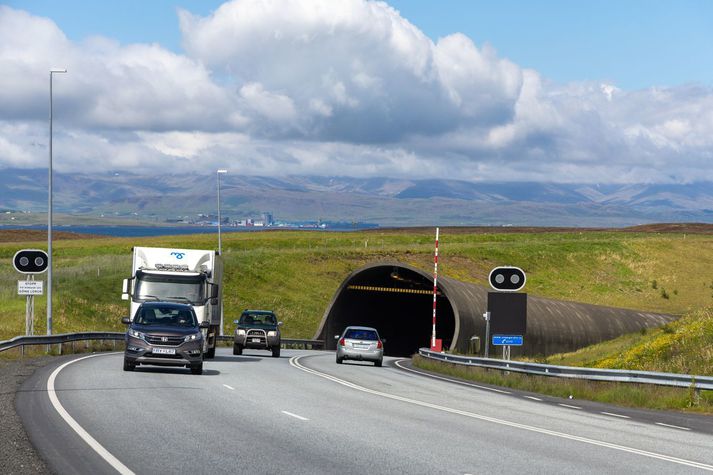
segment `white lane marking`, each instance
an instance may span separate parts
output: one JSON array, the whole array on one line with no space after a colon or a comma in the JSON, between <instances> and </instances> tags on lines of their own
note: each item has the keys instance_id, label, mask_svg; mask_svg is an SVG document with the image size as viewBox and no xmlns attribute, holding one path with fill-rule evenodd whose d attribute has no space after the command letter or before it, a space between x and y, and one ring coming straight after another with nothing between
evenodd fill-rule
<instances>
[{"instance_id":1,"label":"white lane marking","mask_svg":"<svg viewBox=\"0 0 713 475\"><path fill-rule=\"evenodd\" d=\"M483 386L475 384L452 379L438 376L428 373L420 371L405 367L399 364L403 360L395 361L395 365L401 369L406 371L410 371L430 378L442 380L463 385L468 386L499 393L506 394L511 394L511 392L506 391L494 388Z\"/></svg>"},{"instance_id":2,"label":"white lane marking","mask_svg":"<svg viewBox=\"0 0 713 475\"><path fill-rule=\"evenodd\" d=\"M560 403L557 405L564 407L575 409L581 409L581 407L577 406L571 405Z\"/></svg>"},{"instance_id":3,"label":"white lane marking","mask_svg":"<svg viewBox=\"0 0 713 475\"><path fill-rule=\"evenodd\" d=\"M656 425L672 428L688 431L692 430L690 428L673 425L664 423L657 422Z\"/></svg>"},{"instance_id":4,"label":"white lane marking","mask_svg":"<svg viewBox=\"0 0 713 475\"><path fill-rule=\"evenodd\" d=\"M234 388L226 384L223 384L224 387L230 390L234 390Z\"/></svg>"},{"instance_id":5,"label":"white lane marking","mask_svg":"<svg viewBox=\"0 0 713 475\"><path fill-rule=\"evenodd\" d=\"M367 388L303 366L299 361L303 356L290 357L290 365L300 370L337 383L356 390L394 400L458 415L533 432L571 440L639 455L697 468L713 472L713 465L684 459L607 442L523 424L438 405L374 390Z\"/></svg>"},{"instance_id":6,"label":"white lane marking","mask_svg":"<svg viewBox=\"0 0 713 475\"><path fill-rule=\"evenodd\" d=\"M57 376L63 369L71 364L90 358L98 356L105 356L108 354L94 354L70 361L57 368L50 376L47 382L47 389L49 398L56 411L75 432L100 456L116 470L121 474L132 475L135 473L124 465L98 442L83 428L75 420L65 409L60 402L56 394L55 387L55 381Z\"/></svg>"},{"instance_id":7,"label":"white lane marking","mask_svg":"<svg viewBox=\"0 0 713 475\"><path fill-rule=\"evenodd\" d=\"M304 421L308 421L309 419L287 411L281 411L282 413L287 415L298 419Z\"/></svg>"},{"instance_id":8,"label":"white lane marking","mask_svg":"<svg viewBox=\"0 0 713 475\"><path fill-rule=\"evenodd\" d=\"M630 416L623 415L614 413L606 412L602 411L601 414L610 416L615 417L621 418L630 419Z\"/></svg>"},{"instance_id":9,"label":"white lane marking","mask_svg":"<svg viewBox=\"0 0 713 475\"><path fill-rule=\"evenodd\" d=\"M531 396L524 396L524 398L526 398L537 401L542 401L542 399L540 398L535 397Z\"/></svg>"}]
</instances>

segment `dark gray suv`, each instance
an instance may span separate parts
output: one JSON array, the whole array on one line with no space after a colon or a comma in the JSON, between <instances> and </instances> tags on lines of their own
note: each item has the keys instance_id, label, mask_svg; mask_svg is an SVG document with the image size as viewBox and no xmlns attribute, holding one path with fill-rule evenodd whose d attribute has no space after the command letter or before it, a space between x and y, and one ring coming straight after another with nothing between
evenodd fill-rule
<instances>
[{"instance_id":1,"label":"dark gray suv","mask_svg":"<svg viewBox=\"0 0 713 475\"><path fill-rule=\"evenodd\" d=\"M194 311L191 305L168 302L151 301L143 303L138 309L132 322L128 317L123 317L122 322L129 325L125 338L126 344L123 367L124 371L133 371L137 365L178 366L190 368L192 374L202 374L203 362L203 336L200 329L208 326L208 321L199 325Z\"/></svg>"}]
</instances>

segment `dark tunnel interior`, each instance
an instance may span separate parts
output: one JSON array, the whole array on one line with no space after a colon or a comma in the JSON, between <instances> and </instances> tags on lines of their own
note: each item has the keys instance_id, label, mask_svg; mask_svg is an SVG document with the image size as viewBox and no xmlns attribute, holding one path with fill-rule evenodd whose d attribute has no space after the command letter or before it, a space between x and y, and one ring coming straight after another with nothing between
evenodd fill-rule
<instances>
[{"instance_id":1,"label":"dark tunnel interior","mask_svg":"<svg viewBox=\"0 0 713 475\"><path fill-rule=\"evenodd\" d=\"M327 349L336 349L335 335L341 334L346 326L355 325L375 327L382 338L387 340L383 347L387 356L410 356L417 352L419 347L429 347L432 330L432 319L433 285L432 281L409 269L391 266L380 266L364 270L352 278L342 289L335 301L328 316L324 333ZM439 292L437 299L437 336L442 339L444 349L448 348L452 341L455 329L455 318L450 302Z\"/></svg>"}]
</instances>

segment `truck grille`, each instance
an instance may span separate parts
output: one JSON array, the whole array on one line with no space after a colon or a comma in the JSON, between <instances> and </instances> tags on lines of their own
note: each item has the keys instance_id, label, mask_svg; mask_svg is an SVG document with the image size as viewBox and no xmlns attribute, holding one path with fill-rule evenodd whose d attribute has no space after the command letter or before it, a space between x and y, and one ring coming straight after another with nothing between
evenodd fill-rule
<instances>
[{"instance_id":1,"label":"truck grille","mask_svg":"<svg viewBox=\"0 0 713 475\"><path fill-rule=\"evenodd\" d=\"M180 336L156 336L146 335L145 338L148 343L153 345L174 346L179 346L184 341L184 337Z\"/></svg>"}]
</instances>

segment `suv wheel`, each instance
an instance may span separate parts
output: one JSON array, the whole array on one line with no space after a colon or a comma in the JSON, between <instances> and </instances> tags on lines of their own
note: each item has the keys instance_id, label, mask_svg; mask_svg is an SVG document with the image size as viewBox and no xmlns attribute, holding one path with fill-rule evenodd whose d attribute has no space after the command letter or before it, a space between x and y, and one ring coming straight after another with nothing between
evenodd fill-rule
<instances>
[{"instance_id":1,"label":"suv wheel","mask_svg":"<svg viewBox=\"0 0 713 475\"><path fill-rule=\"evenodd\" d=\"M277 346L272 348L272 357L279 358L280 356L280 346Z\"/></svg>"},{"instance_id":2,"label":"suv wheel","mask_svg":"<svg viewBox=\"0 0 713 475\"><path fill-rule=\"evenodd\" d=\"M235 344L233 346L233 354L236 355L242 355L243 348L241 345Z\"/></svg>"},{"instance_id":3,"label":"suv wheel","mask_svg":"<svg viewBox=\"0 0 713 475\"><path fill-rule=\"evenodd\" d=\"M125 371L134 371L135 368L135 364L130 363L125 359L124 358L123 369Z\"/></svg>"},{"instance_id":4,"label":"suv wheel","mask_svg":"<svg viewBox=\"0 0 713 475\"><path fill-rule=\"evenodd\" d=\"M212 359L215 358L216 347L214 345L211 349L210 347L206 353L205 352L204 358L208 359Z\"/></svg>"},{"instance_id":5,"label":"suv wheel","mask_svg":"<svg viewBox=\"0 0 713 475\"><path fill-rule=\"evenodd\" d=\"M201 362L200 364L191 366L191 368L190 369L192 374L197 375L201 375L203 371L203 365Z\"/></svg>"}]
</instances>

